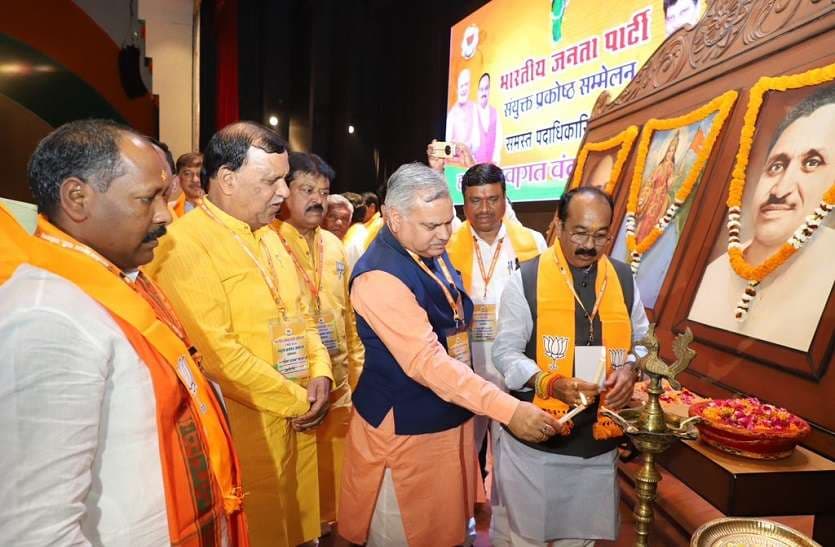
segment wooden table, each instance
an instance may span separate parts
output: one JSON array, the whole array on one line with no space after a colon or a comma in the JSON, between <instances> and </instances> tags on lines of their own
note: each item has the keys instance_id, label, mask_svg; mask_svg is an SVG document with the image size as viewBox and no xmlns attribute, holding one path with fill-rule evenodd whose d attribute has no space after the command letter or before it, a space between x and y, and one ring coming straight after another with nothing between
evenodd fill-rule
<instances>
[{"instance_id":1,"label":"wooden table","mask_svg":"<svg viewBox=\"0 0 835 547\"><path fill-rule=\"evenodd\" d=\"M726 515L744 517L794 515L815 515L813 538L823 546L835 546L835 462L799 446L790 457L781 460L767 461L748 459L727 454L695 441L681 441L674 443L659 459L661 464L680 480Z\"/></svg>"}]
</instances>

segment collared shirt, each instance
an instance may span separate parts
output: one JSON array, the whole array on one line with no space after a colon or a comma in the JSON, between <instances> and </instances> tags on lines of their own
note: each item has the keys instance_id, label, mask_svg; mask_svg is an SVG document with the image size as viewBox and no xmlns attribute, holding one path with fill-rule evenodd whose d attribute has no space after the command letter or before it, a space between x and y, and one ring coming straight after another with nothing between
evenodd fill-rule
<instances>
[{"instance_id":1,"label":"collared shirt","mask_svg":"<svg viewBox=\"0 0 835 547\"><path fill-rule=\"evenodd\" d=\"M349 384L353 389L361 371L364 360L364 347L357 333L355 317L350 302L348 288L349 273L343 245L337 237L328 231L316 227L313 248L309 245L308 241L297 229L287 222L276 221L274 225L295 255L306 274L309 281L316 284L319 265L319 244L323 245L323 255L322 278L319 284L319 307L321 312L333 314L335 321L337 348L330 354L334 378L333 393L342 390L339 400L334 402L334 406L345 406L350 404L350 390L345 388ZM303 276L299 273L299 283L305 296L304 302L310 313L316 313L316 304L312 301L313 296Z\"/></svg>"},{"instance_id":2,"label":"collared shirt","mask_svg":"<svg viewBox=\"0 0 835 547\"><path fill-rule=\"evenodd\" d=\"M530 378L541 370L536 363L525 355L525 349L533 333L533 321L528 303L524 294L521 271L516 270L505 287L500 304L498 324L498 335L493 345L492 354L494 365L503 376L507 387L512 390L522 390ZM633 344L643 338L648 331L649 323L640 296L638 288L633 279L634 299L631 314Z\"/></svg>"},{"instance_id":3,"label":"collared shirt","mask_svg":"<svg viewBox=\"0 0 835 547\"><path fill-rule=\"evenodd\" d=\"M280 313L257 266L241 247L233 232L262 263L268 264L263 249L268 251L276 270L279 293L290 317L305 313L298 277L292 261L272 228L265 226L253 232L248 225L219 209L207 197L202 201L219 222L215 221L200 207L170 226L168 235L161 240L153 262L145 269L165 291L192 340L203 356L203 364L208 374L221 385L223 397L280 417L294 417L304 414L309 407L306 389L282 376L275 368L269 322L280 319ZM306 337L311 377L321 376L332 377L329 359L312 318L308 317Z\"/></svg>"},{"instance_id":4,"label":"collared shirt","mask_svg":"<svg viewBox=\"0 0 835 547\"><path fill-rule=\"evenodd\" d=\"M168 521L159 442L154 388L149 370L107 311L72 283L52 273L23 264L0 290L0 395L0 525L4 545L169 545Z\"/></svg>"},{"instance_id":5,"label":"collared shirt","mask_svg":"<svg viewBox=\"0 0 835 547\"><path fill-rule=\"evenodd\" d=\"M486 296L484 282L478 262L478 253L473 252L473 261L471 279L471 289L468 294L476 305L489 304L495 305L497 314L502 293L513 273L517 268L515 252L503 222L501 227L493 243L489 244L480 237L470 225L470 230L481 253L482 263L486 274L489 269L499 244L499 241L503 239L495 269L487 287ZM472 348L473 365L477 373L504 390L507 390L502 376L494 366L491 353L494 342L486 341L482 342L472 341ZM533 237L539 250L544 251L547 245L542 235L534 230L529 230Z\"/></svg>"}]
</instances>

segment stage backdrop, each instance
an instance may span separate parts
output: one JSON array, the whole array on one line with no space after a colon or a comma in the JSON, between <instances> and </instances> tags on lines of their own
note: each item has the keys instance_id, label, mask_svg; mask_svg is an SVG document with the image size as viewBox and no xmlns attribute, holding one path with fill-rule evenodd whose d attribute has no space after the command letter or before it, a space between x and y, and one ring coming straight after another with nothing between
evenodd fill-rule
<instances>
[{"instance_id":1,"label":"stage backdrop","mask_svg":"<svg viewBox=\"0 0 835 547\"><path fill-rule=\"evenodd\" d=\"M595 100L606 89L614 96L633 78L643 63L666 37L663 0L624 0L602 4L585 0L494 0L453 26L451 30L446 140L466 143L472 149L477 162L493 161L505 169L508 185L508 195L513 202L559 199L567 182ZM447 165L446 174L456 203L462 203L460 188L461 166Z\"/></svg>"}]
</instances>

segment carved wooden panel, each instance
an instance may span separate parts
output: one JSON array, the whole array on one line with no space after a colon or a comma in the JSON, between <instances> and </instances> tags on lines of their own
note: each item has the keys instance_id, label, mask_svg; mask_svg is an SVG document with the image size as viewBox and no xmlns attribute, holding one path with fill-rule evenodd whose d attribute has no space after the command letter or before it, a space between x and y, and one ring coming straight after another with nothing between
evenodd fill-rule
<instances>
[{"instance_id":1,"label":"carved wooden panel","mask_svg":"<svg viewBox=\"0 0 835 547\"><path fill-rule=\"evenodd\" d=\"M823 0L713 0L702 19L695 27L680 29L666 40L639 71L631 83L613 100L604 104L596 105L597 118L602 117L623 107L661 91L669 89L672 85L692 78L691 86L716 76L715 72L707 73L708 69L719 68L722 73L734 70L738 65L736 57L753 50L778 37L788 35L794 30L818 21L823 16L835 12L835 2ZM795 43L802 33L795 36Z\"/></svg>"},{"instance_id":2,"label":"carved wooden panel","mask_svg":"<svg viewBox=\"0 0 835 547\"><path fill-rule=\"evenodd\" d=\"M702 19L694 28L679 30L660 46L621 94L613 99L603 94L597 101L585 138L596 142L633 124L643 127L649 118L666 118L681 115L732 88L740 91L740 98L705 168L703 180L693 197L692 211L682 233L654 308L648 313L655 322L665 358L672 358L668 348L673 336L687 326L693 327L697 356L682 379L687 386L706 396L719 397L750 395L790 409L811 422L814 430L806 445L835 459L835 300L835 291L830 295L809 351L804 352L702 325L687 319L718 234L725 229L727 190L735 160L749 89L759 77L798 73L835 62L835 0L715 0ZM624 217L627 196L622 183L615 191L616 205L612 232L617 231ZM630 178L636 163L634 149L621 175Z\"/></svg>"}]
</instances>

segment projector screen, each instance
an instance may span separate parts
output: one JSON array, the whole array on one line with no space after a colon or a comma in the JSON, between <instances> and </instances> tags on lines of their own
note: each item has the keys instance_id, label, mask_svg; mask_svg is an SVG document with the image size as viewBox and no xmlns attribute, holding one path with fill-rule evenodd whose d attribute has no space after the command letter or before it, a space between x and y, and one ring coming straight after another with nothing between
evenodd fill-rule
<instances>
[{"instance_id":1,"label":"projector screen","mask_svg":"<svg viewBox=\"0 0 835 547\"><path fill-rule=\"evenodd\" d=\"M446 131L445 140L467 144L472 150L477 163L492 162L504 168L509 199L515 202L559 199L567 182L592 108L598 96L605 90L615 97L668 35L681 26L697 22L703 9L703 0L668 0L665 14L665 0L622 0L607 2L588 0L493 0L454 25L451 32ZM456 204L464 203L459 183L464 170L460 165L446 164L445 173Z\"/></svg>"}]
</instances>

